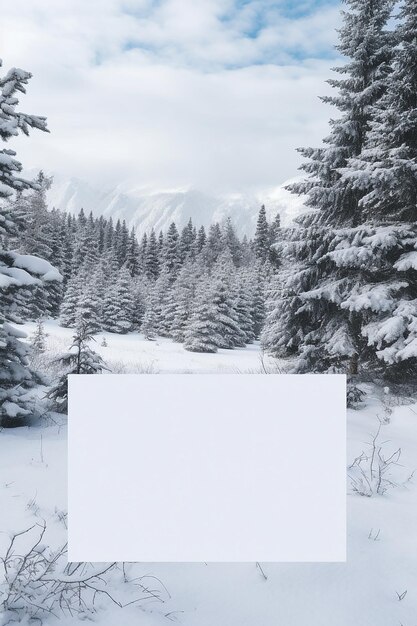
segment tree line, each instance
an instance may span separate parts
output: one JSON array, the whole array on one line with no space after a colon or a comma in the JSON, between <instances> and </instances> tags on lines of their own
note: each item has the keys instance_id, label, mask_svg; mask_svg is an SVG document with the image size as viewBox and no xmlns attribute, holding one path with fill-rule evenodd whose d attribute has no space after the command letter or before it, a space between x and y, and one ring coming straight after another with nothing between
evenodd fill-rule
<instances>
[{"instance_id":1,"label":"tree line","mask_svg":"<svg viewBox=\"0 0 417 626\"><path fill-rule=\"evenodd\" d=\"M239 239L229 218L223 224L215 223L208 228L194 226L191 218L181 231L172 222L166 233L152 229L138 241L134 229L129 230L124 222L86 215L83 209L75 216L48 207L46 197L52 180L41 172L35 181L36 188L18 195L13 201L13 211L19 225L15 243L21 253L45 258L61 272L62 283L41 284L33 287L31 300L21 312L25 319L56 317L64 327L75 327L79 318L88 323L90 332L95 333L102 331L121 333L140 331L150 340L161 334L182 343L189 351L214 352L219 348L241 347L259 337L264 323L268 284L279 268L279 259L274 246L280 227L279 216L269 225L264 206L260 208L254 240Z\"/></svg>"}]
</instances>

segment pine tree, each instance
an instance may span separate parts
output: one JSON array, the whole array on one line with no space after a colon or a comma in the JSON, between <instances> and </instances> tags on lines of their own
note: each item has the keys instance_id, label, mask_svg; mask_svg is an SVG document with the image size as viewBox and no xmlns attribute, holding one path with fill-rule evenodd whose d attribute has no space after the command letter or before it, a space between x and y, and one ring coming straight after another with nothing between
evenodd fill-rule
<instances>
[{"instance_id":1,"label":"pine tree","mask_svg":"<svg viewBox=\"0 0 417 626\"><path fill-rule=\"evenodd\" d=\"M187 224L183 229L181 233L179 245L179 254L181 262L182 263L191 255L193 246L194 238L192 219L190 218Z\"/></svg>"},{"instance_id":2,"label":"pine tree","mask_svg":"<svg viewBox=\"0 0 417 626\"><path fill-rule=\"evenodd\" d=\"M13 215L7 203L1 203L0 208L0 275L1 279L0 296L0 425L4 427L9 426L17 426L36 414L36 409L29 390L37 383L36 374L29 368L27 359L29 347L20 340L26 335L12 325L20 321L17 312L22 303L28 296L27 288L39 284L44 279L60 279L59 275L47 261L9 251L6 246L10 236L15 236L17 228ZM4 143L21 132L28 135L31 128L47 131L45 118L16 112L17 101L16 94L25 92L25 87L32 75L20 69L13 69L0 79L0 136ZM0 153L0 198L5 199L10 198L14 191L20 192L37 187L35 182L26 180L19 175L23 167L16 158L16 153L10 149L2 149Z\"/></svg>"},{"instance_id":3,"label":"pine tree","mask_svg":"<svg viewBox=\"0 0 417 626\"><path fill-rule=\"evenodd\" d=\"M43 320L39 318L36 322L35 330L31 339L31 345L34 352L39 354L44 352L46 348L46 334L44 328Z\"/></svg>"},{"instance_id":4,"label":"pine tree","mask_svg":"<svg viewBox=\"0 0 417 626\"><path fill-rule=\"evenodd\" d=\"M152 295L153 301L153 306L155 314L155 318L156 328L159 335L167 337L170 336L171 327L170 326L170 321L167 317L167 312L171 298L173 279L172 275L165 266L161 272L155 284Z\"/></svg>"},{"instance_id":5,"label":"pine tree","mask_svg":"<svg viewBox=\"0 0 417 626\"><path fill-rule=\"evenodd\" d=\"M132 325L134 330L140 329L145 315L147 294L149 289L149 285L147 280L142 277L137 277L134 281L132 287L132 298L133 302L132 319Z\"/></svg>"},{"instance_id":6,"label":"pine tree","mask_svg":"<svg viewBox=\"0 0 417 626\"><path fill-rule=\"evenodd\" d=\"M140 271L145 274L146 268L146 258L147 250L148 238L146 232L145 232L142 237L139 248L139 261Z\"/></svg>"},{"instance_id":7,"label":"pine tree","mask_svg":"<svg viewBox=\"0 0 417 626\"><path fill-rule=\"evenodd\" d=\"M148 340L154 340L158 333L158 322L156 310L157 310L157 299L155 283L151 288L147 297L145 306L145 310L142 321L141 327L140 329L144 336Z\"/></svg>"},{"instance_id":8,"label":"pine tree","mask_svg":"<svg viewBox=\"0 0 417 626\"><path fill-rule=\"evenodd\" d=\"M162 229L159 233L158 240L158 250L160 255L162 255L162 252L164 248L164 235Z\"/></svg>"},{"instance_id":9,"label":"pine tree","mask_svg":"<svg viewBox=\"0 0 417 626\"><path fill-rule=\"evenodd\" d=\"M52 261L53 249L53 241L56 234L53 229L52 220L47 208L46 193L52 184L52 178L46 176L41 170L35 180L36 187L30 191L26 198L26 205L25 226L21 238L21 248L22 252L43 258Z\"/></svg>"},{"instance_id":10,"label":"pine tree","mask_svg":"<svg viewBox=\"0 0 417 626\"><path fill-rule=\"evenodd\" d=\"M98 243L95 232L94 225L86 219L83 211L81 211L79 215L76 239L74 243L74 249L72 263L73 271L76 272L82 267L88 270L93 269L96 267L98 260Z\"/></svg>"},{"instance_id":11,"label":"pine tree","mask_svg":"<svg viewBox=\"0 0 417 626\"><path fill-rule=\"evenodd\" d=\"M294 354L298 356L298 371L329 371L349 369L353 372L366 343L361 333L361 324L353 308L349 310L346 303L351 293L357 286L363 258L369 251L360 251L355 243L360 235L363 216L360 202L363 194L354 183L348 183L343 171L351 159L359 155L364 148L372 119L373 108L384 94L389 80L392 51L392 34L385 30L392 6L391 0L347 0L350 10L345 13L338 49L349 58L348 64L336 70L342 75L342 79L329 81L339 94L322 100L337 107L342 113L341 118L331 121L331 133L324 141L324 146L317 149L302 149L302 154L309 160L301 167L309 174L309 178L290 187L291 192L307 194L307 205L318 210L307 214L299 220L299 227L285 232L279 247L286 264L283 269L286 279L275 307L269 311L263 339L264 348L275 354Z\"/></svg>"},{"instance_id":12,"label":"pine tree","mask_svg":"<svg viewBox=\"0 0 417 626\"><path fill-rule=\"evenodd\" d=\"M212 267L217 260L221 254L223 250L222 235L221 229L219 223L215 223L210 226L208 234L206 241L202 250L202 254L204 258L206 265L208 268Z\"/></svg>"},{"instance_id":13,"label":"pine tree","mask_svg":"<svg viewBox=\"0 0 417 626\"><path fill-rule=\"evenodd\" d=\"M236 275L236 283L234 287L235 297L234 295L235 303L234 307L237 314L237 318L239 329L242 333L241 339L238 338L236 345L240 345L242 346L253 341L256 337L254 319L252 313L252 293L247 274L242 271Z\"/></svg>"},{"instance_id":14,"label":"pine tree","mask_svg":"<svg viewBox=\"0 0 417 626\"><path fill-rule=\"evenodd\" d=\"M102 328L102 311L101 313L102 300L99 295L101 285L95 275L88 277L87 273L83 272L84 277L82 288L79 294L75 313L76 321L83 320L85 324L88 324L89 331L94 334L99 332Z\"/></svg>"},{"instance_id":15,"label":"pine tree","mask_svg":"<svg viewBox=\"0 0 417 626\"><path fill-rule=\"evenodd\" d=\"M207 279L201 282L197 292L192 314L185 332L184 343L184 347L187 351L207 353L215 353L223 340L219 333L218 312L218 308L214 302L215 296L212 283Z\"/></svg>"},{"instance_id":16,"label":"pine tree","mask_svg":"<svg viewBox=\"0 0 417 626\"><path fill-rule=\"evenodd\" d=\"M95 374L100 373L107 368L100 356L91 349L89 345L93 338L94 331L90 329L87 322L79 320L73 339L72 344L67 352L63 354L55 360L66 370L49 392L47 396L49 398L51 410L61 413L67 413L68 407L68 375L73 374Z\"/></svg>"},{"instance_id":17,"label":"pine tree","mask_svg":"<svg viewBox=\"0 0 417 626\"><path fill-rule=\"evenodd\" d=\"M234 287L236 274L231 255L229 251L225 250L219 258L213 270L213 301L217 310L218 333L221 337L218 347L231 349L237 346L244 346L246 337L244 332L239 325L239 315L237 309L237 295Z\"/></svg>"},{"instance_id":18,"label":"pine tree","mask_svg":"<svg viewBox=\"0 0 417 626\"><path fill-rule=\"evenodd\" d=\"M205 245L207 239L205 230L204 226L201 226L198 231L196 241L196 251L197 253L201 253Z\"/></svg>"},{"instance_id":19,"label":"pine tree","mask_svg":"<svg viewBox=\"0 0 417 626\"><path fill-rule=\"evenodd\" d=\"M25 204L24 227L20 235L19 248L23 253L46 259L59 269L59 264L54 256L54 242L56 238L56 229L54 229L53 217L47 210L46 193L52 183L52 178L47 176L41 171L35 179L36 187L26 195ZM57 313L61 294L60 284L55 282L50 285L41 284L34 287L27 313L29 319L35 319Z\"/></svg>"},{"instance_id":20,"label":"pine tree","mask_svg":"<svg viewBox=\"0 0 417 626\"><path fill-rule=\"evenodd\" d=\"M123 334L132 330L133 308L132 281L129 271L126 266L123 266L118 273L115 282L109 286L104 297L103 312L103 327L106 331Z\"/></svg>"},{"instance_id":21,"label":"pine tree","mask_svg":"<svg viewBox=\"0 0 417 626\"><path fill-rule=\"evenodd\" d=\"M60 309L60 324L65 327L74 327L76 323L77 317L78 305L82 289L82 280L83 276L79 273L72 276L68 282L63 300Z\"/></svg>"},{"instance_id":22,"label":"pine tree","mask_svg":"<svg viewBox=\"0 0 417 626\"><path fill-rule=\"evenodd\" d=\"M263 266L255 266L248 275L247 280L247 288L250 300L250 311L253 327L252 327L254 338L259 339L264 326L266 313L266 308L265 304L266 300L265 287L265 279L264 272L261 270L266 266L262 265ZM274 292L274 303L277 299L278 294Z\"/></svg>"},{"instance_id":23,"label":"pine tree","mask_svg":"<svg viewBox=\"0 0 417 626\"><path fill-rule=\"evenodd\" d=\"M193 310L197 281L200 278L198 269L195 263L186 262L180 270L178 277L171 290L169 296L169 301L165 310L165 320L169 329L169 333L173 340L182 343L185 339L185 333Z\"/></svg>"},{"instance_id":24,"label":"pine tree","mask_svg":"<svg viewBox=\"0 0 417 626\"><path fill-rule=\"evenodd\" d=\"M343 258L338 250L331 251L334 262L339 266L355 270L355 284L349 295L340 306L356 319L358 330L364 338L364 344L359 355L361 361L369 361L383 369L387 375L403 380L405 375L415 377L417 366L417 228L417 9L416 0L404 0L398 17L399 23L395 35L397 43L394 58L393 71L390 75L384 95L373 107L373 118L364 148L357 158L351 158L343 172L346 182L363 195L360 202L364 224L349 233L349 246ZM358 269L353 254L362 259Z\"/></svg>"},{"instance_id":25,"label":"pine tree","mask_svg":"<svg viewBox=\"0 0 417 626\"><path fill-rule=\"evenodd\" d=\"M158 244L155 233L154 229L152 229L148 240L147 241L145 256L144 268L146 277L150 280L155 280L158 278L160 271L160 256Z\"/></svg>"},{"instance_id":26,"label":"pine tree","mask_svg":"<svg viewBox=\"0 0 417 626\"><path fill-rule=\"evenodd\" d=\"M254 248L255 254L257 259L263 262L268 258L269 252L269 227L266 216L266 210L264 205L262 205L258 215L257 223L254 241Z\"/></svg>"},{"instance_id":27,"label":"pine tree","mask_svg":"<svg viewBox=\"0 0 417 626\"><path fill-rule=\"evenodd\" d=\"M222 234L222 239L223 247L230 252L233 262L236 267L240 267L242 260L242 253L239 240L238 239L230 217L228 217L224 226Z\"/></svg>"},{"instance_id":28,"label":"pine tree","mask_svg":"<svg viewBox=\"0 0 417 626\"><path fill-rule=\"evenodd\" d=\"M64 279L63 282L63 286L64 294L69 280L72 274L73 244L73 225L72 218L69 214L63 221L61 228L60 238L62 255L62 263L60 269L60 271Z\"/></svg>"},{"instance_id":29,"label":"pine tree","mask_svg":"<svg viewBox=\"0 0 417 626\"><path fill-rule=\"evenodd\" d=\"M169 226L164 243L164 252L163 265L170 277L171 283L175 280L181 264L181 260L178 229L173 221Z\"/></svg>"},{"instance_id":30,"label":"pine tree","mask_svg":"<svg viewBox=\"0 0 417 626\"><path fill-rule=\"evenodd\" d=\"M134 227L132 229L129 236L128 247L126 257L126 265L132 277L138 276L140 272L140 251Z\"/></svg>"},{"instance_id":31,"label":"pine tree","mask_svg":"<svg viewBox=\"0 0 417 626\"><path fill-rule=\"evenodd\" d=\"M113 248L114 232L113 222L111 217L110 217L104 228L103 239L103 251L108 251Z\"/></svg>"},{"instance_id":32,"label":"pine tree","mask_svg":"<svg viewBox=\"0 0 417 626\"><path fill-rule=\"evenodd\" d=\"M269 259L273 266L279 267L280 261L280 257L277 245L280 240L281 236L281 220L280 215L278 212L274 219L269 228L268 244L269 248Z\"/></svg>"}]
</instances>

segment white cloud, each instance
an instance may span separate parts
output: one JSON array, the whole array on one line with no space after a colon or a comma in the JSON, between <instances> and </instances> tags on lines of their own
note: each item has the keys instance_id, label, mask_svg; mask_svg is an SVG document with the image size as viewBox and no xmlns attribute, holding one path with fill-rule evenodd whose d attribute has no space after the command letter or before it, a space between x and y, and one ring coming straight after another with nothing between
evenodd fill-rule
<instances>
[{"instance_id":1,"label":"white cloud","mask_svg":"<svg viewBox=\"0 0 417 626\"><path fill-rule=\"evenodd\" d=\"M113 184L129 179L140 185L160 187L188 185L219 191L254 189L277 184L294 175L300 160L294 149L300 145L317 144L327 131L328 108L316 98L329 90L324 83L334 62L327 57L336 38L337 10L331 4L295 20L285 15L279 2L254 0L244 4L229 0L41 0L29 4L24 0L15 0L3 6L0 30L1 50L5 69L15 64L33 72L34 77L21 104L23 110L48 116L51 134L19 139L15 144L26 167L39 167L89 179L96 183Z\"/></svg>"}]
</instances>

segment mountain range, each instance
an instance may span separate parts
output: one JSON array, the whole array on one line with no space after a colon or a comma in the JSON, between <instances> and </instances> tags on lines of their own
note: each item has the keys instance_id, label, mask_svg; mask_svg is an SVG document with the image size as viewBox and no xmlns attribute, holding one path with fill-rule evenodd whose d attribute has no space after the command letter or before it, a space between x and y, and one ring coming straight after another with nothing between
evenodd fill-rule
<instances>
[{"instance_id":1,"label":"mountain range","mask_svg":"<svg viewBox=\"0 0 417 626\"><path fill-rule=\"evenodd\" d=\"M105 190L98 189L83 180L76 178L68 179L55 175L53 184L48 193L48 202L50 206L76 214L83 208L87 215L91 210L94 216L102 215L107 218L125 220L129 228L134 227L139 236L154 227L157 232L161 230L165 231L173 220L180 229L192 218L194 224L198 227L202 225L206 227L217 221L221 223L229 216L232 220L240 237L245 234L250 237L254 234L258 212L261 205L265 204L268 220L272 220L280 212L282 225L287 226L305 209L302 198L292 195L284 188L287 183L265 192L251 195L244 194L212 195L192 188L150 192L141 188L128 187L124 185Z\"/></svg>"}]
</instances>

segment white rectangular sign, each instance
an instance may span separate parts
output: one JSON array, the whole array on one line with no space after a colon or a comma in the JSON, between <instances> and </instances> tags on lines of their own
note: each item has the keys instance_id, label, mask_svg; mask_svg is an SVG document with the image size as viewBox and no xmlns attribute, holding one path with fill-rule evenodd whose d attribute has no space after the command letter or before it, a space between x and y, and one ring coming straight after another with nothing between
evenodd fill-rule
<instances>
[{"instance_id":1,"label":"white rectangular sign","mask_svg":"<svg viewBox=\"0 0 417 626\"><path fill-rule=\"evenodd\" d=\"M226 562L259 561L344 561L346 557L346 454L345 377L341 375L159 375L81 375L69 377L69 557L71 561Z\"/></svg>"}]
</instances>

